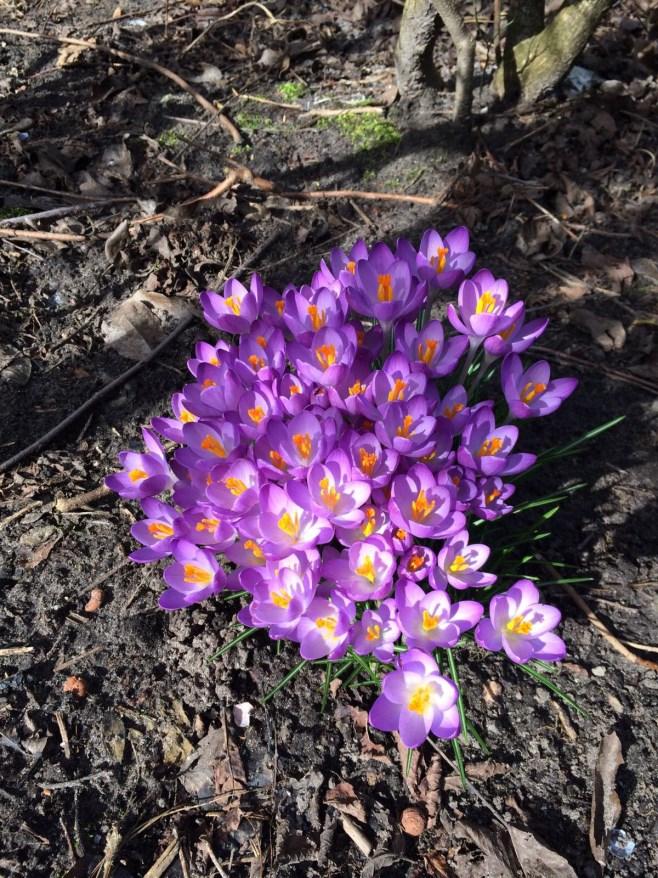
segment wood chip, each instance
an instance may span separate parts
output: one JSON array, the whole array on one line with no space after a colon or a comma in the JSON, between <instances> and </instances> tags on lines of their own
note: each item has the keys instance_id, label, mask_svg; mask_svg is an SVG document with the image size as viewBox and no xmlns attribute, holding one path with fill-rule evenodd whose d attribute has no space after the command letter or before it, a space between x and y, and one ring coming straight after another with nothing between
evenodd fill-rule
<instances>
[{"instance_id":1,"label":"wood chip","mask_svg":"<svg viewBox=\"0 0 658 878\"><path fill-rule=\"evenodd\" d=\"M621 803L615 786L618 768L623 762L621 742L614 730L603 738L600 748L594 772L594 783L589 835L590 845L594 858L601 868L605 867L606 855L610 833L615 827L621 813Z\"/></svg>"}]
</instances>

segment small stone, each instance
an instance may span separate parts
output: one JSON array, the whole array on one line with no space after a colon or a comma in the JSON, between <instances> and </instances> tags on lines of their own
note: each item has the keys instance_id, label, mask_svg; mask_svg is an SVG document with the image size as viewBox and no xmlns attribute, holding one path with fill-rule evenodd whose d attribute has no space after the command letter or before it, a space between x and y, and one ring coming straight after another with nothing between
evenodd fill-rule
<instances>
[{"instance_id":1,"label":"small stone","mask_svg":"<svg viewBox=\"0 0 658 878\"><path fill-rule=\"evenodd\" d=\"M602 666L597 666L591 669L592 675L600 678L606 676L606 668Z\"/></svg>"},{"instance_id":2,"label":"small stone","mask_svg":"<svg viewBox=\"0 0 658 878\"><path fill-rule=\"evenodd\" d=\"M413 837L419 837L425 830L427 823L426 815L420 808L413 806L405 809L402 813L400 821L400 825L405 833Z\"/></svg>"},{"instance_id":3,"label":"small stone","mask_svg":"<svg viewBox=\"0 0 658 878\"><path fill-rule=\"evenodd\" d=\"M607 696L610 706L617 715L620 715L624 713L624 709L623 705L617 697L609 693Z\"/></svg>"},{"instance_id":4,"label":"small stone","mask_svg":"<svg viewBox=\"0 0 658 878\"><path fill-rule=\"evenodd\" d=\"M66 693L70 693L79 698L83 698L86 697L88 691L86 682L83 678L72 675L67 677L63 685L63 691Z\"/></svg>"},{"instance_id":5,"label":"small stone","mask_svg":"<svg viewBox=\"0 0 658 878\"><path fill-rule=\"evenodd\" d=\"M90 594L90 597L84 608L85 612L90 613L97 613L104 601L104 591L100 588L93 588Z\"/></svg>"},{"instance_id":6,"label":"small stone","mask_svg":"<svg viewBox=\"0 0 658 878\"><path fill-rule=\"evenodd\" d=\"M483 700L488 704L492 704L500 698L503 692L503 685L498 680L490 679L483 684Z\"/></svg>"}]
</instances>

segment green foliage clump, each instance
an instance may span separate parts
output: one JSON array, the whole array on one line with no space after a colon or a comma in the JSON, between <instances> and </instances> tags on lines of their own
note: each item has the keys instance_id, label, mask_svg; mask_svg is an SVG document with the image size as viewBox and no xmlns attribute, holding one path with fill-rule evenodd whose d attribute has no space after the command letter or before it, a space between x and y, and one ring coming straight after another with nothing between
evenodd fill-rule
<instances>
[{"instance_id":1,"label":"green foliage clump","mask_svg":"<svg viewBox=\"0 0 658 878\"><path fill-rule=\"evenodd\" d=\"M335 125L344 137L355 147L365 150L382 149L397 145L401 138L400 132L394 124L377 113L356 113L348 111L337 116L324 118L319 121L318 127L326 129Z\"/></svg>"},{"instance_id":2,"label":"green foliage clump","mask_svg":"<svg viewBox=\"0 0 658 878\"><path fill-rule=\"evenodd\" d=\"M28 214L30 212L27 208L15 207L8 206L0 208L0 219L6 219L18 217Z\"/></svg>"},{"instance_id":3,"label":"green foliage clump","mask_svg":"<svg viewBox=\"0 0 658 878\"><path fill-rule=\"evenodd\" d=\"M306 86L302 83L294 81L289 81L279 84L277 89L280 96L286 101L298 100L306 93Z\"/></svg>"},{"instance_id":4,"label":"green foliage clump","mask_svg":"<svg viewBox=\"0 0 658 878\"><path fill-rule=\"evenodd\" d=\"M257 132L272 132L276 130L277 126L268 116L250 111L244 110L237 113L235 117L236 123L241 130L249 134L253 134Z\"/></svg>"},{"instance_id":5,"label":"green foliage clump","mask_svg":"<svg viewBox=\"0 0 658 878\"><path fill-rule=\"evenodd\" d=\"M157 141L162 148L173 148L177 146L181 143L181 137L175 129L167 129L159 134Z\"/></svg>"}]
</instances>

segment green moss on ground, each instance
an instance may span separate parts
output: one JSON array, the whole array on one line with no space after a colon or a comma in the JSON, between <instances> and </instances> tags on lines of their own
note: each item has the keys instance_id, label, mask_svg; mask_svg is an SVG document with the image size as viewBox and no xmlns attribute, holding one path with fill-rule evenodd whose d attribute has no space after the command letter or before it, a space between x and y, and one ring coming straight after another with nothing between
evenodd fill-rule
<instances>
[{"instance_id":1,"label":"green moss on ground","mask_svg":"<svg viewBox=\"0 0 658 878\"><path fill-rule=\"evenodd\" d=\"M243 131L249 134L254 134L258 132L273 132L277 130L277 125L272 119L265 115L252 111L244 110L237 113L235 117L235 121L238 127Z\"/></svg>"},{"instance_id":2,"label":"green moss on ground","mask_svg":"<svg viewBox=\"0 0 658 878\"><path fill-rule=\"evenodd\" d=\"M277 90L280 96L286 101L291 101L300 99L306 93L306 87L303 83L292 81L284 82L278 85Z\"/></svg>"},{"instance_id":3,"label":"green moss on ground","mask_svg":"<svg viewBox=\"0 0 658 878\"><path fill-rule=\"evenodd\" d=\"M178 132L174 129L167 129L159 134L157 141L162 148L173 148L182 143L181 138Z\"/></svg>"},{"instance_id":4,"label":"green moss on ground","mask_svg":"<svg viewBox=\"0 0 658 878\"><path fill-rule=\"evenodd\" d=\"M354 146L360 149L367 150L382 149L392 147L398 144L401 138L401 133L393 123L377 113L355 113L349 111L336 116L322 118L317 122L317 127L325 130L336 126L341 134Z\"/></svg>"}]
</instances>

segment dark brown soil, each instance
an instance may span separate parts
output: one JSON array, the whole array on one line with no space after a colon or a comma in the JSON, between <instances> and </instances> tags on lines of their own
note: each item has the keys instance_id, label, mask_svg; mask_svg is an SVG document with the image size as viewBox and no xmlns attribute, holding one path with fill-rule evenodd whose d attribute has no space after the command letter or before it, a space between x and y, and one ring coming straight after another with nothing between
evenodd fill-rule
<instances>
[{"instance_id":1,"label":"dark brown soil","mask_svg":"<svg viewBox=\"0 0 658 878\"><path fill-rule=\"evenodd\" d=\"M332 246L356 239L418 238L424 228L469 224L480 263L505 276L534 312L553 317L543 346L580 362L554 366L581 379L579 392L558 416L524 430L524 448L544 449L622 414L624 423L522 487L523 498L585 482L546 527L552 534L531 550L593 581L576 586L595 612L621 639L655 647L642 657L656 658L658 562L656 557L658 213L655 180L658 22L648 3L623 3L599 32L580 63L622 86L549 96L531 114L484 113L465 147L442 119L413 122L391 109L402 136L397 144L353 143L339 125L275 106L237 99L236 91L290 104L276 86L304 80L308 109L358 100L389 101L398 5L391 3L268 4L281 21L271 26L255 6L218 25L185 55L182 50L210 24L213 7L171 2L170 24L164 29L165 5L126 2L113 26L114 3L0 3L2 26L90 37L171 66L191 81L210 64L221 71L195 86L222 104L246 135L239 151L190 97L156 74L91 51L60 68L56 44L5 36L0 46L0 179L67 193L136 198L37 223L38 229L86 236L73 244L0 239L0 351L12 350L13 367L0 372L0 453L5 460L39 437L131 364L105 345L100 326L120 303L141 288L196 303L198 290L216 285L268 241L254 265L273 286L303 281ZM445 765L439 791L439 819L418 840L400 831L400 814L415 799L392 737L373 732L371 743L353 718L369 705L368 689L338 690L321 716L321 673L307 669L240 730L231 719L234 704L258 701L298 660L291 646L278 652L257 634L213 664L207 657L236 633L233 604L219 600L168 616L157 610L158 571L121 563L132 547L129 531L135 509L112 498L63 514L52 502L98 487L121 449L137 444L140 426L167 409L169 395L184 383L186 356L207 331L196 321L166 351L43 449L0 476L0 876L200 876L218 874L207 847L231 876L424 875L493 876L491 861L455 828L460 819L485 829L493 824L490 810L458 786ZM499 658L461 652L469 712L491 748L489 772L474 741L464 746L482 796L512 824L529 830L568 859L578 876L597 876L588 838L595 761L605 733L617 731L625 760L617 776L622 828L637 842L631 859L608 858L608 875L658 877L658 817L655 792L658 676L614 651L556 585L546 591L562 610L570 656L553 678L586 712L582 717ZM348 188L446 196L439 208L352 199L294 202L244 186L210 205L170 210L213 186L230 155L287 189ZM375 858L367 862L342 829L338 812L323 802L330 784L349 781L364 809ZM74 203L70 199L0 184L3 219ZM105 240L122 222L170 209L165 222L132 226L114 263L104 255ZM199 806L193 792L223 791L233 775L244 791ZM591 336L592 314L604 320L619 340ZM84 609L99 578L104 602L95 613ZM450 90L451 53L444 42L437 51ZM83 680L84 696L64 691L69 674ZM148 871L170 845L172 864ZM497 698L483 697L493 680L501 685ZM198 758L196 781L187 770L192 753ZM13 646L30 647L24 654L1 652Z\"/></svg>"}]
</instances>

